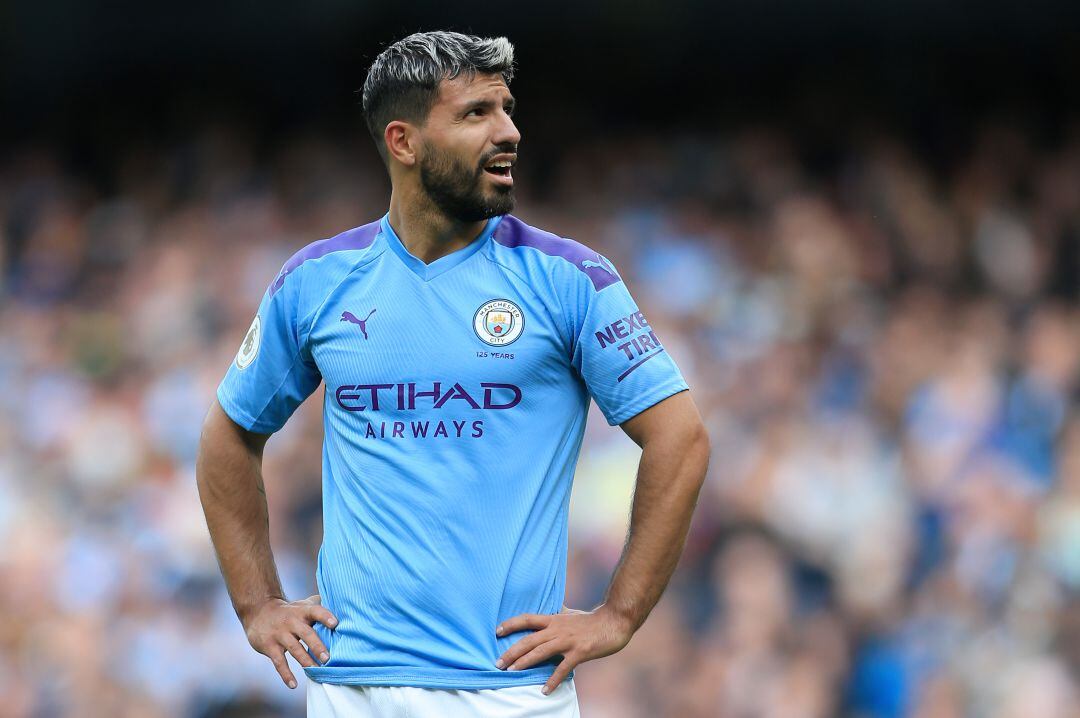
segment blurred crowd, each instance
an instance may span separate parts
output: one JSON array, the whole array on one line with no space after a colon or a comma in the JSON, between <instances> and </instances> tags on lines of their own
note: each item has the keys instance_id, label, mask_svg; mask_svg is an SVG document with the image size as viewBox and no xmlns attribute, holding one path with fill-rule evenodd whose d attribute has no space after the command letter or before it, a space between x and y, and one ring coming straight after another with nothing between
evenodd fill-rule
<instances>
[{"instance_id":1,"label":"blurred crowd","mask_svg":"<svg viewBox=\"0 0 1080 718\"><path fill-rule=\"evenodd\" d=\"M709 429L715 450L685 555L666 595L624 652L579 667L575 680L585 718L779 718L1064 718L1080 715L1080 329L1080 127L1049 139L1006 124L985 124L945 161L892 132L864 131L823 152L779 129L592 138L530 176L530 145L522 144L517 214L532 224L584 242L610 257L686 376ZM304 686L288 691L267 659L251 651L223 588L193 481L201 420L269 281L296 248L380 217L388 203L388 183L366 137L298 133L268 144L238 126L208 126L179 141L133 141L92 177L48 144L10 152L0 168L0 716L281 716L303 714ZM633 444L593 407L572 500L567 606L589 609L601 599L622 545L637 460ZM318 392L268 445L265 469L274 551L289 599L314 594L314 560L320 541L320 397Z\"/></svg>"}]
</instances>

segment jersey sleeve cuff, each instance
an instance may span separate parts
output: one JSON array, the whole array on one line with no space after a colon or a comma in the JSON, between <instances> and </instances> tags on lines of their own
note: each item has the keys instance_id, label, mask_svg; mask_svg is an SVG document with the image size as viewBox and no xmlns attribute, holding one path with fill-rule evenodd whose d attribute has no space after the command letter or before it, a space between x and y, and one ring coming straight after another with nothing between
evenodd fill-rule
<instances>
[{"instance_id":1,"label":"jersey sleeve cuff","mask_svg":"<svg viewBox=\"0 0 1080 718\"><path fill-rule=\"evenodd\" d=\"M239 406L235 402L224 390L220 385L217 390L216 395L219 404L232 421L246 430L254 433L267 434L273 433L280 428L267 421L261 421L249 414Z\"/></svg>"},{"instance_id":2,"label":"jersey sleeve cuff","mask_svg":"<svg viewBox=\"0 0 1080 718\"><path fill-rule=\"evenodd\" d=\"M667 398L675 394L690 389L683 378L673 378L672 380L660 385L647 393L638 397L634 402L621 407L617 411L609 412L602 405L600 408L610 426L618 425Z\"/></svg>"}]
</instances>

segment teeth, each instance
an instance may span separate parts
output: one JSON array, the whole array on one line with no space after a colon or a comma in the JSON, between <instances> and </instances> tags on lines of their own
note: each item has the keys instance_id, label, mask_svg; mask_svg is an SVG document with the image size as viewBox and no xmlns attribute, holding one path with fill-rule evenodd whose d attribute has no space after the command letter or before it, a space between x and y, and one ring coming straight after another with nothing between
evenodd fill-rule
<instances>
[{"instance_id":1,"label":"teeth","mask_svg":"<svg viewBox=\"0 0 1080 718\"><path fill-rule=\"evenodd\" d=\"M488 167L499 168L508 168L512 166L510 161L504 161L495 162L488 165Z\"/></svg>"}]
</instances>

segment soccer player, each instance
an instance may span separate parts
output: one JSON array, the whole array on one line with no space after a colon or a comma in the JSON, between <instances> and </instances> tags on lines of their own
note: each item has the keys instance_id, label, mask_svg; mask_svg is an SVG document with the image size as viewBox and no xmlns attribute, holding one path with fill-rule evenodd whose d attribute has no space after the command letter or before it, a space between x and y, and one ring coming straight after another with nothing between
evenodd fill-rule
<instances>
[{"instance_id":1,"label":"soccer player","mask_svg":"<svg viewBox=\"0 0 1080 718\"><path fill-rule=\"evenodd\" d=\"M512 216L515 161L521 137L512 119L513 48L505 38L487 39L446 32L413 34L385 49L370 67L363 89L364 114L393 182L388 213L376 221L307 246L290 259L270 284L205 422L197 470L199 492L216 552L236 612L254 649L270 658L287 686L296 687L286 654L303 666L309 678L307 709L312 716L575 716L579 710L571 673L577 664L622 650L658 600L680 556L709 455L707 436L684 379L610 261L584 245L532 227ZM591 396L611 425L619 425L642 449L628 539L602 605L586 611L564 609L568 501ZM271 553L260 461L265 443L320 383L324 383L323 536L317 567L318 594L302 601L285 599Z\"/></svg>"}]
</instances>

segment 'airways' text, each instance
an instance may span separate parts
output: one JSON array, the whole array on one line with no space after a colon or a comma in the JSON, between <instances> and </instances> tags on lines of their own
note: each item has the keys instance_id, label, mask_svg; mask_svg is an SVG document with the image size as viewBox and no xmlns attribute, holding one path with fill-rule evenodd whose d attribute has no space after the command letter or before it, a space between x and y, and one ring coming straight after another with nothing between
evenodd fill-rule
<instances>
[{"instance_id":1,"label":"'airways' text","mask_svg":"<svg viewBox=\"0 0 1080 718\"><path fill-rule=\"evenodd\" d=\"M481 438L484 433L483 420L474 420L470 423L465 420L437 421L438 422L426 421L397 421L367 422L366 428L360 433L363 438L374 439L411 438L417 439L428 438L436 439L443 438Z\"/></svg>"}]
</instances>

